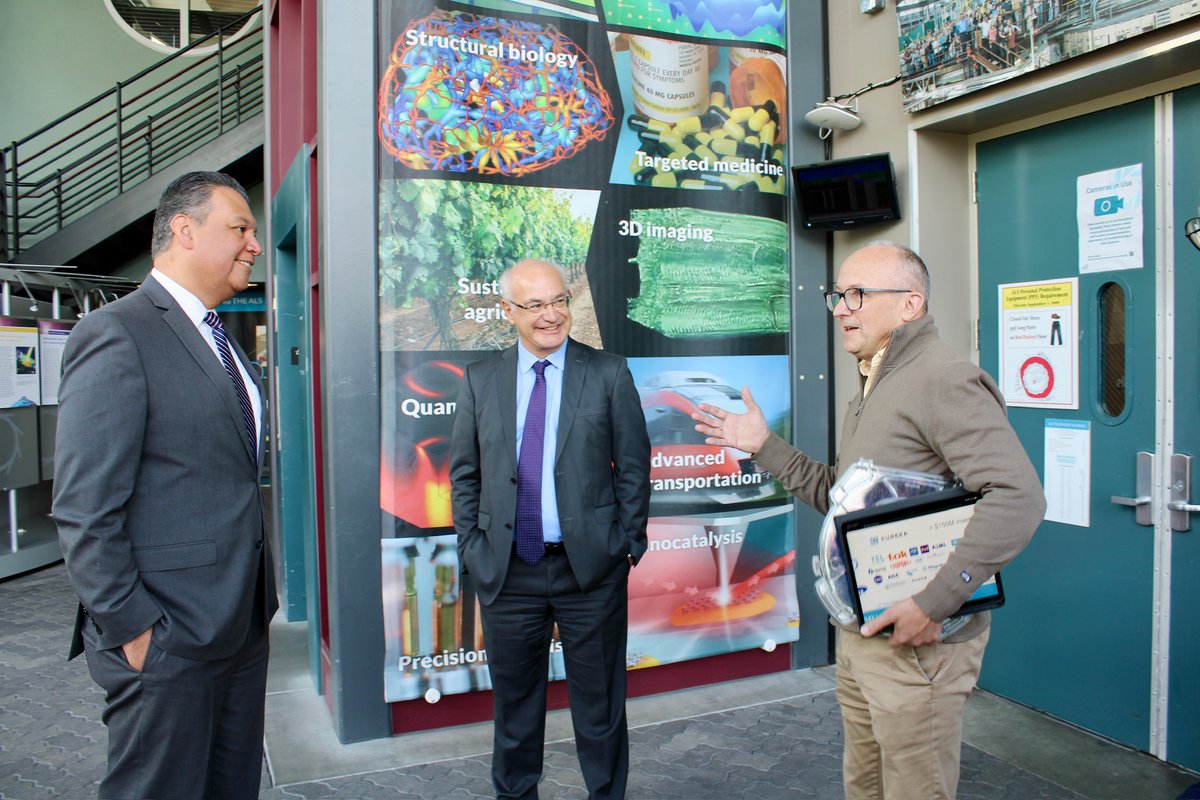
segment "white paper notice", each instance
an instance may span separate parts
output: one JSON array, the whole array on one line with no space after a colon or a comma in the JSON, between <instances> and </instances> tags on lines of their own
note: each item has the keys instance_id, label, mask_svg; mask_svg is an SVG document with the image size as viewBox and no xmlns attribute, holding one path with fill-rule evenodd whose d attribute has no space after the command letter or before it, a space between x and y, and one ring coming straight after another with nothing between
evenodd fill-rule
<instances>
[{"instance_id":1,"label":"white paper notice","mask_svg":"<svg viewBox=\"0 0 1200 800\"><path fill-rule=\"evenodd\" d=\"M61 371L61 362L67 339L74 322L51 320L38 320L41 361L40 367L41 387L41 405L57 405Z\"/></svg>"},{"instance_id":2,"label":"white paper notice","mask_svg":"<svg viewBox=\"0 0 1200 800\"><path fill-rule=\"evenodd\" d=\"M0 408L12 408L38 405L40 401L38 330L34 321L0 317Z\"/></svg>"},{"instance_id":3,"label":"white paper notice","mask_svg":"<svg viewBox=\"0 0 1200 800\"><path fill-rule=\"evenodd\" d=\"M1079 240L1079 274L1143 267L1143 195L1142 164L1128 166L1081 176L1077 178L1077 220Z\"/></svg>"},{"instance_id":4,"label":"white paper notice","mask_svg":"<svg viewBox=\"0 0 1200 800\"><path fill-rule=\"evenodd\" d=\"M1084 527L1090 526L1090 421L1082 420L1046 419L1044 431L1044 492L1047 502L1046 520Z\"/></svg>"},{"instance_id":5,"label":"white paper notice","mask_svg":"<svg viewBox=\"0 0 1200 800\"><path fill-rule=\"evenodd\" d=\"M999 383L1006 402L1009 406L1078 409L1078 371L1079 349L1078 318L1078 277L1049 281L999 285Z\"/></svg>"}]
</instances>

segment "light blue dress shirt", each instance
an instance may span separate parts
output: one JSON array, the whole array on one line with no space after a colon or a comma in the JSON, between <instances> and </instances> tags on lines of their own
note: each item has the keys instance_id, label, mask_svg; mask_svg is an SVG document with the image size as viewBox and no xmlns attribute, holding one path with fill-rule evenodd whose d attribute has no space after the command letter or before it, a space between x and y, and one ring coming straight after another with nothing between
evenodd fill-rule
<instances>
[{"instance_id":1,"label":"light blue dress shirt","mask_svg":"<svg viewBox=\"0 0 1200 800\"><path fill-rule=\"evenodd\" d=\"M546 382L546 416L544 432L541 479L542 483L541 500L544 540L548 542L562 542L562 535L558 512L554 471L558 424L561 405L563 378L567 340L560 348L545 358L551 363L544 371ZM540 359L528 351L519 340L517 346L517 392L516 451L519 458L528 406L536 378L533 366Z\"/></svg>"}]
</instances>

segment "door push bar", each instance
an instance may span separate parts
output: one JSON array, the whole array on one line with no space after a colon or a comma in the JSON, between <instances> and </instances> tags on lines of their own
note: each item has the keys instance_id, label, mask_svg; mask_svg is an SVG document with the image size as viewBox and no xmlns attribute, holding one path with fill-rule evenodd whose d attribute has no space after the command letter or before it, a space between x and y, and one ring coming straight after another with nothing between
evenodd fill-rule
<instances>
[{"instance_id":1,"label":"door push bar","mask_svg":"<svg viewBox=\"0 0 1200 800\"><path fill-rule=\"evenodd\" d=\"M1171 462L1171 476L1169 510L1171 527L1172 531L1190 531L1190 513L1200 513L1200 505L1190 504L1191 468L1192 456L1183 454L1173 454Z\"/></svg>"},{"instance_id":2,"label":"door push bar","mask_svg":"<svg viewBox=\"0 0 1200 800\"><path fill-rule=\"evenodd\" d=\"M1190 503L1191 469L1191 456L1184 454L1173 454L1171 458L1171 475L1169 508L1171 531L1183 532L1191 530L1190 517L1191 513L1200 513L1200 505ZM1144 451L1137 454L1136 497L1111 496L1111 503L1135 508L1135 520L1139 525L1148 526L1153 525L1152 508L1152 489L1155 455Z\"/></svg>"},{"instance_id":3,"label":"door push bar","mask_svg":"<svg viewBox=\"0 0 1200 800\"><path fill-rule=\"evenodd\" d=\"M1153 453L1143 451L1137 453L1136 484L1136 497L1111 496L1111 502L1118 505L1135 507L1135 520L1139 525L1148 526L1153 526L1151 503L1152 499L1153 476L1155 457Z\"/></svg>"}]
</instances>

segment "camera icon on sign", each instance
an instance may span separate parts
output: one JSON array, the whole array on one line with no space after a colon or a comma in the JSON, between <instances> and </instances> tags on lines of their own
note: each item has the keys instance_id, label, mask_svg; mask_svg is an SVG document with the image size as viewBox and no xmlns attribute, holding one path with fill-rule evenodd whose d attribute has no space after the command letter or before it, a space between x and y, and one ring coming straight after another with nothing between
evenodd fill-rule
<instances>
[{"instance_id":1,"label":"camera icon on sign","mask_svg":"<svg viewBox=\"0 0 1200 800\"><path fill-rule=\"evenodd\" d=\"M1094 216L1100 216L1111 215L1123 208L1123 199L1115 195L1094 199Z\"/></svg>"}]
</instances>

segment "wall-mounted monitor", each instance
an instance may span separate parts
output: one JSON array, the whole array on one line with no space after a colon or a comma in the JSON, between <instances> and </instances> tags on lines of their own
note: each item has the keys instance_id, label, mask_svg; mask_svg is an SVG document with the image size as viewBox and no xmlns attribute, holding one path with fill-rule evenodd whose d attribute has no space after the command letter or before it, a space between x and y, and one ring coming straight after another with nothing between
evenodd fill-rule
<instances>
[{"instance_id":1,"label":"wall-mounted monitor","mask_svg":"<svg viewBox=\"0 0 1200 800\"><path fill-rule=\"evenodd\" d=\"M810 229L847 229L869 224L900 220L900 214L893 167L889 154L884 153L822 162L792 167L793 183L801 226Z\"/></svg>"}]
</instances>

